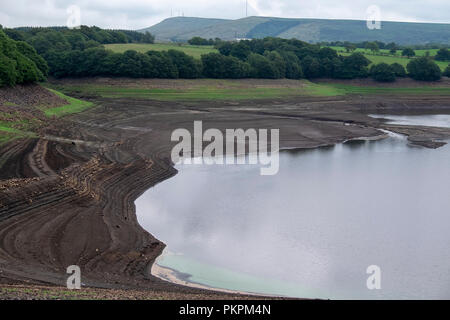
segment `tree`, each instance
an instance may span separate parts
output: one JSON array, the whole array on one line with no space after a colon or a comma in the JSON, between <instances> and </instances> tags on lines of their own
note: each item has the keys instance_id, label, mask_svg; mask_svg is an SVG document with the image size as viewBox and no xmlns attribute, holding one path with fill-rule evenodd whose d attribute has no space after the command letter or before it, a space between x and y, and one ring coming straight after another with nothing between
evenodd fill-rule
<instances>
[{"instance_id":1,"label":"tree","mask_svg":"<svg viewBox=\"0 0 450 320\"><path fill-rule=\"evenodd\" d=\"M402 64L397 63L393 63L392 65L391 63L391 67L394 72L396 77L406 77L406 71Z\"/></svg>"},{"instance_id":2,"label":"tree","mask_svg":"<svg viewBox=\"0 0 450 320\"><path fill-rule=\"evenodd\" d=\"M9 58L2 53L0 53L0 87L5 86L12 86L16 84L17 75L16 68L16 63L14 60Z\"/></svg>"},{"instance_id":3,"label":"tree","mask_svg":"<svg viewBox=\"0 0 450 320\"><path fill-rule=\"evenodd\" d=\"M142 77L142 65L140 57L138 52L134 50L128 50L123 53L119 62L118 68L119 72L122 76L126 76L136 78Z\"/></svg>"},{"instance_id":4,"label":"tree","mask_svg":"<svg viewBox=\"0 0 450 320\"><path fill-rule=\"evenodd\" d=\"M239 41L241 42L234 43L232 46L230 53L230 55L235 57L241 60L246 60L248 56L251 52L250 46L244 41Z\"/></svg>"},{"instance_id":5,"label":"tree","mask_svg":"<svg viewBox=\"0 0 450 320\"><path fill-rule=\"evenodd\" d=\"M391 53L389 54L396 55L397 51L397 49L395 48L391 48L389 52Z\"/></svg>"},{"instance_id":6,"label":"tree","mask_svg":"<svg viewBox=\"0 0 450 320\"><path fill-rule=\"evenodd\" d=\"M324 47L326 48L321 48L318 53L318 54L319 59L329 59L331 60L338 57L337 51L333 49L328 47Z\"/></svg>"},{"instance_id":7,"label":"tree","mask_svg":"<svg viewBox=\"0 0 450 320\"><path fill-rule=\"evenodd\" d=\"M66 36L60 32L53 30L46 32L41 32L30 38L26 41L35 48L38 53L45 56L45 52L46 53L51 50L62 51L67 51L73 49Z\"/></svg>"},{"instance_id":8,"label":"tree","mask_svg":"<svg viewBox=\"0 0 450 320\"><path fill-rule=\"evenodd\" d=\"M365 48L370 50L374 53L379 51L379 44L378 46L377 42L367 42Z\"/></svg>"},{"instance_id":9,"label":"tree","mask_svg":"<svg viewBox=\"0 0 450 320\"><path fill-rule=\"evenodd\" d=\"M286 63L285 61L280 54L276 51L266 51L264 55L267 58L271 61L276 70L277 74L276 73L276 78L285 78L286 74Z\"/></svg>"},{"instance_id":10,"label":"tree","mask_svg":"<svg viewBox=\"0 0 450 320\"><path fill-rule=\"evenodd\" d=\"M212 78L242 78L250 76L250 67L248 64L241 61L235 57L230 56L226 56L216 53L210 53L202 56L203 72L204 76Z\"/></svg>"},{"instance_id":11,"label":"tree","mask_svg":"<svg viewBox=\"0 0 450 320\"><path fill-rule=\"evenodd\" d=\"M284 60L286 64L286 78L291 79L298 79L303 78L303 70L302 70L300 61L296 55L293 52L289 51L281 51L280 54Z\"/></svg>"},{"instance_id":12,"label":"tree","mask_svg":"<svg viewBox=\"0 0 450 320\"><path fill-rule=\"evenodd\" d=\"M40 77L41 82L48 74L49 68L47 62L39 55L37 53L35 49L27 43L23 41L16 41L16 46L20 53L21 53L34 62L37 67L40 71L41 73Z\"/></svg>"},{"instance_id":13,"label":"tree","mask_svg":"<svg viewBox=\"0 0 450 320\"><path fill-rule=\"evenodd\" d=\"M233 45L229 42L223 42L218 45L216 45L217 50L218 49L221 54L226 56L230 55Z\"/></svg>"},{"instance_id":14,"label":"tree","mask_svg":"<svg viewBox=\"0 0 450 320\"><path fill-rule=\"evenodd\" d=\"M252 77L258 78L262 78L275 79L277 76L277 71L275 67L271 62L271 61L262 55L253 53L249 55L248 60L249 65L250 63L251 69L251 73Z\"/></svg>"},{"instance_id":15,"label":"tree","mask_svg":"<svg viewBox=\"0 0 450 320\"><path fill-rule=\"evenodd\" d=\"M182 78L190 79L199 77L201 74L200 65L195 62L194 58L181 51L170 49L172 50L168 50L168 54L172 61L175 66L177 67L178 71L179 77Z\"/></svg>"},{"instance_id":16,"label":"tree","mask_svg":"<svg viewBox=\"0 0 450 320\"><path fill-rule=\"evenodd\" d=\"M29 47L19 44L19 47L24 49L24 54L18 48L18 42L11 39L6 35L2 29L0 29L0 86L13 86L16 84L37 82L44 79L43 73L38 68L33 60L28 57L28 55L33 58L32 53Z\"/></svg>"},{"instance_id":17,"label":"tree","mask_svg":"<svg viewBox=\"0 0 450 320\"><path fill-rule=\"evenodd\" d=\"M346 42L344 46L345 49L347 53L350 52L352 52L356 50L356 46L354 44L347 42Z\"/></svg>"},{"instance_id":18,"label":"tree","mask_svg":"<svg viewBox=\"0 0 450 320\"><path fill-rule=\"evenodd\" d=\"M142 42L145 43L150 43L150 44L154 43L155 37L147 31L146 31L143 36L142 38Z\"/></svg>"},{"instance_id":19,"label":"tree","mask_svg":"<svg viewBox=\"0 0 450 320\"><path fill-rule=\"evenodd\" d=\"M303 70L305 77L309 79L313 78L317 78L321 76L321 67L318 59L310 56L305 56L301 61L302 70Z\"/></svg>"},{"instance_id":20,"label":"tree","mask_svg":"<svg viewBox=\"0 0 450 320\"><path fill-rule=\"evenodd\" d=\"M155 75L156 78L178 78L179 74L177 68L172 61L167 52L163 51L162 52L156 51L148 51L146 54L149 56L151 61L156 68L155 69L156 74Z\"/></svg>"},{"instance_id":21,"label":"tree","mask_svg":"<svg viewBox=\"0 0 450 320\"><path fill-rule=\"evenodd\" d=\"M385 47L385 49L390 49L388 50L397 49L397 44L394 42L390 42L392 43L388 43Z\"/></svg>"},{"instance_id":22,"label":"tree","mask_svg":"<svg viewBox=\"0 0 450 320\"><path fill-rule=\"evenodd\" d=\"M25 37L24 33L18 30L14 29L4 29L4 31L8 37L16 41L25 41Z\"/></svg>"},{"instance_id":23,"label":"tree","mask_svg":"<svg viewBox=\"0 0 450 320\"><path fill-rule=\"evenodd\" d=\"M443 74L443 76L450 77L450 65L448 65Z\"/></svg>"},{"instance_id":24,"label":"tree","mask_svg":"<svg viewBox=\"0 0 450 320\"><path fill-rule=\"evenodd\" d=\"M435 57L435 60L442 61L449 61L450 59L450 51L446 48L441 48L437 53Z\"/></svg>"},{"instance_id":25,"label":"tree","mask_svg":"<svg viewBox=\"0 0 450 320\"><path fill-rule=\"evenodd\" d=\"M402 52L402 56L406 56L406 57L410 58L414 56L415 56L415 51L411 48L405 48Z\"/></svg>"},{"instance_id":26,"label":"tree","mask_svg":"<svg viewBox=\"0 0 450 320\"><path fill-rule=\"evenodd\" d=\"M187 41L191 45L196 45L200 46L211 45L213 41L211 43L209 40L196 36L198 37L194 37Z\"/></svg>"},{"instance_id":27,"label":"tree","mask_svg":"<svg viewBox=\"0 0 450 320\"><path fill-rule=\"evenodd\" d=\"M434 61L429 58L425 57L420 57L412 60L407 64L408 75L412 78L416 80L431 81L435 81L441 79L441 71L438 65Z\"/></svg>"},{"instance_id":28,"label":"tree","mask_svg":"<svg viewBox=\"0 0 450 320\"><path fill-rule=\"evenodd\" d=\"M363 78L368 76L368 72L367 68L370 64L370 62L361 52L357 52L347 57L343 57L341 61L336 61L335 64L334 77L344 79Z\"/></svg>"},{"instance_id":29,"label":"tree","mask_svg":"<svg viewBox=\"0 0 450 320\"><path fill-rule=\"evenodd\" d=\"M396 77L393 68L389 65L385 63L378 63L380 64L373 65L370 69L370 74L373 79L377 81L384 82L391 82L395 81Z\"/></svg>"},{"instance_id":30,"label":"tree","mask_svg":"<svg viewBox=\"0 0 450 320\"><path fill-rule=\"evenodd\" d=\"M77 32L72 32L66 35L67 42L68 41L70 44L72 49L75 50L84 50L86 46L86 38L81 33Z\"/></svg>"}]
</instances>

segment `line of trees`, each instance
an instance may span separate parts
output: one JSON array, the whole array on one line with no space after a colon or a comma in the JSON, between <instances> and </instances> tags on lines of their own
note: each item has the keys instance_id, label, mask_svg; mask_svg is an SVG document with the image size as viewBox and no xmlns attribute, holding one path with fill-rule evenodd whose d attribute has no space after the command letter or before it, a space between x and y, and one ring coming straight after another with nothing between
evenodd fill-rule
<instances>
[{"instance_id":1,"label":"line of trees","mask_svg":"<svg viewBox=\"0 0 450 320\"><path fill-rule=\"evenodd\" d=\"M212 46L218 44L223 41L219 38L211 39L207 39L199 37L194 37L187 41L190 45L205 46Z\"/></svg>"},{"instance_id":2,"label":"line of trees","mask_svg":"<svg viewBox=\"0 0 450 320\"><path fill-rule=\"evenodd\" d=\"M206 54L199 60L187 55L181 51L173 50L160 52L150 51L145 54L130 50L123 53L114 53L101 47L93 47L82 49L74 48L66 50L46 50L43 55L50 67L50 74L56 77L83 76L113 76L169 78L196 78L200 77L223 78L266 78L270 79L285 78L293 79L326 77L345 78L367 77L369 75L368 66L371 62L358 52L347 57L338 56L337 52L330 48L322 48L297 40L285 40L277 38L267 38L261 40L243 41L235 43L221 42L218 46L219 53Z\"/></svg>"},{"instance_id":3,"label":"line of trees","mask_svg":"<svg viewBox=\"0 0 450 320\"><path fill-rule=\"evenodd\" d=\"M438 80L441 76L441 70L430 57L423 57L411 60L406 71L404 67L398 64L382 64L374 65L369 69L370 61L361 53L356 52L347 56L341 56L331 48L314 45L295 39L268 38L230 42L220 41L216 43L217 53L204 54L199 60L178 50L138 52L131 50L119 54L106 49L101 45L90 45L94 38L98 39L97 28L82 28L76 31L66 29L44 28L44 32L30 28L26 42L10 40L3 32L3 42L8 43L14 42L14 46L21 55L18 59L23 61L13 63L6 59L2 59L1 70L2 84L12 85L16 83L32 82L42 80L47 74L57 77L86 77L101 76L147 78L258 78L277 79L282 78L297 79L306 78L310 79L326 78L349 79L371 77L378 81L393 81L398 77L408 76L418 80ZM17 70L31 73L26 76L9 76L12 65ZM9 59L11 55L2 54ZM28 67L23 67L28 62ZM43 59L38 54L42 55Z\"/></svg>"},{"instance_id":4,"label":"line of trees","mask_svg":"<svg viewBox=\"0 0 450 320\"><path fill-rule=\"evenodd\" d=\"M61 33L65 36L76 34L80 34L87 40L92 40L101 44L118 43L154 43L154 36L147 32L142 33L137 31L116 29L104 29L94 26L90 27L81 25L80 28L74 28L70 29L66 27L22 27L11 29L5 28L4 30L6 34L15 40L25 41L31 37L41 34L52 32L57 32Z\"/></svg>"},{"instance_id":5,"label":"line of trees","mask_svg":"<svg viewBox=\"0 0 450 320\"><path fill-rule=\"evenodd\" d=\"M396 43L395 42L385 43L381 41L367 41L359 42L355 43L347 41L335 41L333 42L321 42L317 43L321 46L350 47L358 48L367 49L369 43L374 43L379 49L383 49L390 50L394 48L397 50L402 50L406 48L410 48L414 50L422 50L446 48L449 46L445 44L435 43L421 44L404 46Z\"/></svg>"},{"instance_id":6,"label":"line of trees","mask_svg":"<svg viewBox=\"0 0 450 320\"><path fill-rule=\"evenodd\" d=\"M417 80L438 80L441 76L441 71L432 59L423 57L411 60L407 68L408 74L403 66L397 63L391 65L383 64L372 65L369 70L370 61L361 53L356 52L348 56L340 56L332 48L313 45L297 40L288 40L277 38L266 38L248 41L232 42L221 42L216 46L219 52L202 55L201 59L195 59L179 50L160 51L150 51L144 54L131 50L122 53L114 53L101 47L88 48L84 50L54 51L47 52L44 56L50 67L50 74L56 77L109 76L120 76L140 78L197 78L201 77L214 78L258 78L277 79L282 78L297 79L306 78L310 79L323 78L349 79L371 77L378 81L393 81L398 77L404 77L408 75Z\"/></svg>"},{"instance_id":7,"label":"line of trees","mask_svg":"<svg viewBox=\"0 0 450 320\"><path fill-rule=\"evenodd\" d=\"M147 32L143 33L127 30L107 30L96 27L81 26L79 29L71 29L64 27L28 27L12 29L4 29L5 33L14 40L27 42L35 48L39 54L43 55L50 51L83 50L94 47L99 47L104 44L119 43L154 43L154 36Z\"/></svg>"},{"instance_id":8,"label":"line of trees","mask_svg":"<svg viewBox=\"0 0 450 320\"><path fill-rule=\"evenodd\" d=\"M407 66L406 71L403 66L397 63L394 63L390 65L386 63L373 64L370 69L370 76L377 81L384 82L390 82L395 81L397 77L404 77L408 76L416 80L425 81L435 81L441 79L441 70L437 64L433 60L428 57L420 57L410 61ZM450 64L442 75L446 76L450 76Z\"/></svg>"}]
</instances>

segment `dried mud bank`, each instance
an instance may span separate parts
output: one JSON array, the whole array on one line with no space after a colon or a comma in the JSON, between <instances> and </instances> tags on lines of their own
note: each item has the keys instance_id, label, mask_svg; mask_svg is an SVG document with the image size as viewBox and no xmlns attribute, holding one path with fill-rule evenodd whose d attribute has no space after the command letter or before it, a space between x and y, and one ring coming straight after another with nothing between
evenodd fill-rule
<instances>
[{"instance_id":1,"label":"dried mud bank","mask_svg":"<svg viewBox=\"0 0 450 320\"><path fill-rule=\"evenodd\" d=\"M83 113L55 121L44 130L41 137L16 140L0 146L0 284L65 285L67 266L75 264L81 267L83 284L90 287L158 292L171 298L202 297L210 298L225 297L243 297L235 294L214 292L172 284L152 276L149 272L154 261L164 248L164 244L142 229L136 219L134 201L150 187L176 174L169 157L171 148L170 135L175 128L193 128L193 120L202 120L204 128L280 128L280 148L312 148L333 144L360 137L377 137L384 133L377 129L385 129L408 135L413 143L434 147L442 140L450 138L450 129L386 125L381 120L368 117L368 113L397 111L405 113L423 110L430 112L450 112L450 97L415 98L381 97L300 98L272 101L263 101L180 103L133 99L92 99L98 106Z\"/></svg>"}]
</instances>

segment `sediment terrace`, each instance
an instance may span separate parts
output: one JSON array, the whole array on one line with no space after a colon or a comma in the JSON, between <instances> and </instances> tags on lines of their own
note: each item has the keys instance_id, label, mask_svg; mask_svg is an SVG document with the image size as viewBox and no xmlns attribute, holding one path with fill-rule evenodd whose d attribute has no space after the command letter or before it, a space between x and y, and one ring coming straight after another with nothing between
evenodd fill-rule
<instances>
[{"instance_id":1,"label":"sediment terrace","mask_svg":"<svg viewBox=\"0 0 450 320\"><path fill-rule=\"evenodd\" d=\"M408 135L412 142L429 147L437 147L442 143L435 140L450 138L450 129L387 125L378 119L369 118L366 114L376 112L413 112L450 113L450 99L446 96L420 97L377 96L365 97L354 96L334 97L304 97L251 101L168 102L143 99L87 97L78 96L95 102L97 106L80 114L54 120L35 138L31 137L14 140L1 146L0 161L0 282L6 284L65 285L67 265L81 266L83 284L89 287L144 290L173 293L182 297L205 295L209 297L230 296L171 284L151 276L149 272L152 263L165 247L163 243L141 228L137 222L134 204L135 199L152 186L176 174L169 157L172 144L169 137L175 128L192 129L194 120L202 120L204 129L211 128L280 128L280 148L312 148L334 144L353 138L378 136L383 133L376 129L386 129Z\"/></svg>"}]
</instances>

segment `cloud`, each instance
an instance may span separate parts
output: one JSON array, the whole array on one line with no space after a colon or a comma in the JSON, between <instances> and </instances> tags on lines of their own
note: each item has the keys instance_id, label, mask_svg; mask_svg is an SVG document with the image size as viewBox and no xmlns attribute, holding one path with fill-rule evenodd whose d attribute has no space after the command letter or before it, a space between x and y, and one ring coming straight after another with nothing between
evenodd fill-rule
<instances>
[{"instance_id":1,"label":"cloud","mask_svg":"<svg viewBox=\"0 0 450 320\"><path fill-rule=\"evenodd\" d=\"M238 19L245 16L246 7L245 0L220 0L216 1L204 0L173 0L169 2L160 0L17 0L13 1L5 0L0 0L0 23L8 27L27 26L45 26L66 25L68 18L67 8L72 5L78 6L81 11L81 20L82 24L99 26L105 28L113 28L136 29L147 27L173 15L180 15L200 17ZM424 6L423 1L413 0L338 0L248 0L248 9L249 15L289 17L295 18L366 19L366 9L371 5L376 5L380 8L382 20L435 22L449 22L450 0L428 0Z\"/></svg>"}]
</instances>

